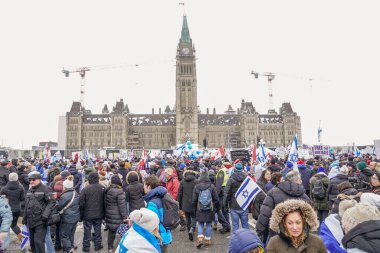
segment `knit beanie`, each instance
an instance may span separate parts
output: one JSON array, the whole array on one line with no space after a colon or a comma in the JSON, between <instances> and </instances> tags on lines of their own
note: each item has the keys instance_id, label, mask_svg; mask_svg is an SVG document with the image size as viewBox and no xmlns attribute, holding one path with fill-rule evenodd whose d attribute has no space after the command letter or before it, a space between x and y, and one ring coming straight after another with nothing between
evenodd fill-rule
<instances>
[{"instance_id":1,"label":"knit beanie","mask_svg":"<svg viewBox=\"0 0 380 253\"><path fill-rule=\"evenodd\" d=\"M337 174L348 175L349 171L347 166L343 165L345 166L343 166L339 169L339 173Z\"/></svg>"},{"instance_id":2,"label":"knit beanie","mask_svg":"<svg viewBox=\"0 0 380 253\"><path fill-rule=\"evenodd\" d=\"M13 172L9 174L9 181L18 181L18 174Z\"/></svg>"},{"instance_id":3,"label":"knit beanie","mask_svg":"<svg viewBox=\"0 0 380 253\"><path fill-rule=\"evenodd\" d=\"M319 167L317 171L317 173L322 173L320 172L325 173L326 173L325 169L323 167Z\"/></svg>"},{"instance_id":4,"label":"knit beanie","mask_svg":"<svg viewBox=\"0 0 380 253\"><path fill-rule=\"evenodd\" d=\"M345 211L342 218L342 227L344 231L346 234L357 225L366 221L376 220L380 220L380 212L377 207L371 205L367 205L360 203L350 208Z\"/></svg>"},{"instance_id":5,"label":"knit beanie","mask_svg":"<svg viewBox=\"0 0 380 253\"><path fill-rule=\"evenodd\" d=\"M286 167L290 169L293 168L293 163L289 161L286 162Z\"/></svg>"},{"instance_id":6,"label":"knit beanie","mask_svg":"<svg viewBox=\"0 0 380 253\"><path fill-rule=\"evenodd\" d=\"M112 176L110 182L111 180L111 184L118 185L118 186L122 186L122 182L118 174L116 174Z\"/></svg>"},{"instance_id":7,"label":"knit beanie","mask_svg":"<svg viewBox=\"0 0 380 253\"><path fill-rule=\"evenodd\" d=\"M362 161L358 163L357 166L358 169L361 170L365 169L367 166L368 165L364 162Z\"/></svg>"},{"instance_id":8,"label":"knit beanie","mask_svg":"<svg viewBox=\"0 0 380 253\"><path fill-rule=\"evenodd\" d=\"M63 186L65 189L69 189L73 188L74 184L73 180L73 176L71 175L69 176L68 176L66 180L63 181Z\"/></svg>"},{"instance_id":9,"label":"knit beanie","mask_svg":"<svg viewBox=\"0 0 380 253\"><path fill-rule=\"evenodd\" d=\"M160 222L158 217L157 214L150 210L145 208L142 208L138 210L134 210L131 214L130 212L130 219L135 223L143 228L147 230L151 233L159 226L159 222Z\"/></svg>"},{"instance_id":10,"label":"knit beanie","mask_svg":"<svg viewBox=\"0 0 380 253\"><path fill-rule=\"evenodd\" d=\"M235 166L235 170L240 171L244 168L243 167L241 163L236 163Z\"/></svg>"},{"instance_id":11,"label":"knit beanie","mask_svg":"<svg viewBox=\"0 0 380 253\"><path fill-rule=\"evenodd\" d=\"M378 195L374 193L363 193L360 198L360 203L370 205L376 206L379 210L380 208L380 195Z\"/></svg>"},{"instance_id":12,"label":"knit beanie","mask_svg":"<svg viewBox=\"0 0 380 253\"><path fill-rule=\"evenodd\" d=\"M66 180L66 179L70 174L71 176L70 172L69 172L65 170L60 173L62 180Z\"/></svg>"}]
</instances>

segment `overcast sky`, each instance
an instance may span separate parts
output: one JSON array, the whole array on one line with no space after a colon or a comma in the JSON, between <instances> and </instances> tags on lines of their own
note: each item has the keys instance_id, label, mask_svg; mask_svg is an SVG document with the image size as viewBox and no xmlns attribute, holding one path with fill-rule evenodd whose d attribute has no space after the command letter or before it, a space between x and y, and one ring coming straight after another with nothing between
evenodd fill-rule
<instances>
[{"instance_id":1,"label":"overcast sky","mask_svg":"<svg viewBox=\"0 0 380 253\"><path fill-rule=\"evenodd\" d=\"M193 0L186 3L186 11L191 36L197 51L198 102L202 111L215 107L218 114L224 112L230 103L235 110L240 104L242 99L252 101L258 113L266 113L268 107L267 84L265 78L254 79L250 74L251 70L262 72L273 72L277 75L273 82L274 102L277 112L282 102L291 102L293 109L301 116L303 143L316 144L318 123L322 121L323 143L341 145L354 142L358 145L373 144L373 139L380 139L379 120L379 75L380 47L378 1L262 1L244 0L237 1ZM62 68L73 69L77 67L108 66L88 72L86 79L85 107L98 114L106 103L110 110L120 98L125 99L132 113L151 113L151 107L164 109L166 105L174 106L175 100L175 55L182 24L183 7L173 0L92 1L19 1L14 0L0 2L0 22L2 26L0 45L0 78L2 119L0 125L0 143L17 148L29 148L41 141L58 141L58 117L69 110L73 101L79 101L80 79L78 73L66 78L61 72Z\"/></svg>"}]
</instances>

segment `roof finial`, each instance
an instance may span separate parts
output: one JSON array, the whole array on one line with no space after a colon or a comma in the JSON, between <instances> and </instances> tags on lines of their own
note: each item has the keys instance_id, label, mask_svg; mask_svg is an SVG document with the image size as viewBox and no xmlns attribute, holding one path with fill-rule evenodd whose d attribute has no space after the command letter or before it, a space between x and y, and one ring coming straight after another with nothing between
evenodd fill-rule
<instances>
[{"instance_id":1,"label":"roof finial","mask_svg":"<svg viewBox=\"0 0 380 253\"><path fill-rule=\"evenodd\" d=\"M186 16L185 2L178 2L180 3L178 4L183 6L183 15Z\"/></svg>"}]
</instances>

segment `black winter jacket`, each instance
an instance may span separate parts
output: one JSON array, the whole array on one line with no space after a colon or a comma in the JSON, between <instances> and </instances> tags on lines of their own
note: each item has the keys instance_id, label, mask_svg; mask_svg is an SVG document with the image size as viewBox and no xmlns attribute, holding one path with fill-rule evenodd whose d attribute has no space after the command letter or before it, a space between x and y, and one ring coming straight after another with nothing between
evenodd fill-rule
<instances>
[{"instance_id":1,"label":"black winter jacket","mask_svg":"<svg viewBox=\"0 0 380 253\"><path fill-rule=\"evenodd\" d=\"M73 201L71 205L67 208L65 209L61 215L61 222L66 223L75 223L79 221L80 220L79 199L80 201L79 194L73 189L69 189L71 190L64 191L60 196L57 207L58 211L60 211L68 205L72 199L73 195L74 191L75 192L75 196Z\"/></svg>"},{"instance_id":2,"label":"black winter jacket","mask_svg":"<svg viewBox=\"0 0 380 253\"><path fill-rule=\"evenodd\" d=\"M262 181L258 180L257 182L258 186L263 190L259 192L255 198L253 203L254 203L252 216L253 216L254 219L257 220L259 216L261 207L263 203L266 196L267 191L266 190L266 185L264 181Z\"/></svg>"},{"instance_id":3,"label":"black winter jacket","mask_svg":"<svg viewBox=\"0 0 380 253\"><path fill-rule=\"evenodd\" d=\"M352 229L343 237L342 242L343 246L347 249L351 249L356 248L361 250L365 252L379 252L380 246L380 220L369 220L371 221L366 221L359 224Z\"/></svg>"},{"instance_id":4,"label":"black winter jacket","mask_svg":"<svg viewBox=\"0 0 380 253\"><path fill-rule=\"evenodd\" d=\"M48 172L47 181L49 184L53 182L54 182L55 175L56 176L60 175L60 173L61 171L59 167L55 167L53 168Z\"/></svg>"},{"instance_id":5,"label":"black winter jacket","mask_svg":"<svg viewBox=\"0 0 380 253\"><path fill-rule=\"evenodd\" d=\"M242 183L245 179L247 177L245 173L240 171L235 171L229 179L226 186L224 190L223 205L225 207L229 206L230 209L238 210L242 210L242 209L239 205L236 200L235 195Z\"/></svg>"},{"instance_id":6,"label":"black winter jacket","mask_svg":"<svg viewBox=\"0 0 380 253\"><path fill-rule=\"evenodd\" d=\"M330 182L328 189L327 188L328 199L330 206L339 193L338 189L338 185L343 182L348 182L348 175L341 174L337 174L337 176L331 179Z\"/></svg>"},{"instance_id":7,"label":"black winter jacket","mask_svg":"<svg viewBox=\"0 0 380 253\"><path fill-rule=\"evenodd\" d=\"M21 210L21 202L25 200L25 191L22 185L17 181L9 181L5 187L1 189L0 194L0 195L4 195L7 197L9 205L10 205L12 212L20 212Z\"/></svg>"},{"instance_id":8,"label":"black winter jacket","mask_svg":"<svg viewBox=\"0 0 380 253\"><path fill-rule=\"evenodd\" d=\"M80 210L81 220L104 219L104 202L105 188L99 184L99 177L96 172L94 173L90 173L89 178L88 176L89 184L80 192Z\"/></svg>"},{"instance_id":9,"label":"black winter jacket","mask_svg":"<svg viewBox=\"0 0 380 253\"><path fill-rule=\"evenodd\" d=\"M145 207L145 203L143 197L145 193L144 192L144 188L143 184L138 181L138 176L137 172L134 171L130 171L127 176L126 179L127 184L125 197L125 201L129 203L129 213L130 213L135 210Z\"/></svg>"},{"instance_id":10,"label":"black winter jacket","mask_svg":"<svg viewBox=\"0 0 380 253\"><path fill-rule=\"evenodd\" d=\"M31 188L26 195L25 208L24 215L23 224L27 224L29 228L33 228L40 225L45 225L49 217L55 202L51 193L51 191L48 187L41 182L36 188Z\"/></svg>"},{"instance_id":11,"label":"black winter jacket","mask_svg":"<svg viewBox=\"0 0 380 253\"><path fill-rule=\"evenodd\" d=\"M128 218L126 207L125 196L124 192L121 186L111 184L109 188L106 190L105 197L105 215L106 227L112 231L116 231L118 227L124 220Z\"/></svg>"},{"instance_id":12,"label":"black winter jacket","mask_svg":"<svg viewBox=\"0 0 380 253\"><path fill-rule=\"evenodd\" d=\"M196 211L196 218L198 222L204 223L208 223L212 222L215 218L215 211L219 210L219 203L217 194L215 186L212 184L207 174L203 175L201 175L195 186L193 194L192 201L193 206ZM205 190L208 189L211 191L213 206L213 210L211 211L204 211L198 210L198 200L200 192Z\"/></svg>"},{"instance_id":13,"label":"black winter jacket","mask_svg":"<svg viewBox=\"0 0 380 253\"><path fill-rule=\"evenodd\" d=\"M359 176L359 181L362 182L361 187L359 187L363 189L358 189L358 191L366 192L371 190L372 186L371 187L370 176L371 178L374 174L374 172L368 168L366 168L362 170L359 172L358 178Z\"/></svg>"},{"instance_id":14,"label":"black winter jacket","mask_svg":"<svg viewBox=\"0 0 380 253\"><path fill-rule=\"evenodd\" d=\"M82 173L78 172L78 169L77 171L76 167L71 166L69 169L70 174L73 175L74 179L74 188L77 192L78 193L79 193L82 183Z\"/></svg>"},{"instance_id":15,"label":"black winter jacket","mask_svg":"<svg viewBox=\"0 0 380 253\"><path fill-rule=\"evenodd\" d=\"M279 183L278 187L275 187L270 190L265 198L260 210L260 214L257 222L256 227L257 234L261 237L265 237L264 235L268 234L269 221L272 215L272 213L276 205L285 201L289 199L300 199L305 201L310 204L312 203L308 197L305 192L306 192L302 184L299 184L288 181L284 181Z\"/></svg>"},{"instance_id":16,"label":"black winter jacket","mask_svg":"<svg viewBox=\"0 0 380 253\"><path fill-rule=\"evenodd\" d=\"M9 179L9 175L10 173L8 169L2 166L0 166L0 190L8 183Z\"/></svg>"},{"instance_id":17,"label":"black winter jacket","mask_svg":"<svg viewBox=\"0 0 380 253\"><path fill-rule=\"evenodd\" d=\"M26 194L28 192L29 188L29 180L27 172L21 171L18 172L19 181L23 187L24 189L24 193Z\"/></svg>"},{"instance_id":18,"label":"black winter jacket","mask_svg":"<svg viewBox=\"0 0 380 253\"><path fill-rule=\"evenodd\" d=\"M359 192L354 188L353 187L351 188L347 188L343 190L342 191L342 192L338 194L338 195L334 200L333 198L333 202L331 210L332 213L338 213L339 211L339 205L340 203L343 199L338 198L339 194L343 194L349 196L355 195Z\"/></svg>"},{"instance_id":19,"label":"black winter jacket","mask_svg":"<svg viewBox=\"0 0 380 253\"><path fill-rule=\"evenodd\" d=\"M180 183L179 189L178 192L178 200L180 209L184 211L186 213L194 213L195 209L192 203L192 199L194 188L196 184L196 172L191 170L186 170L184 173L183 179Z\"/></svg>"}]
</instances>

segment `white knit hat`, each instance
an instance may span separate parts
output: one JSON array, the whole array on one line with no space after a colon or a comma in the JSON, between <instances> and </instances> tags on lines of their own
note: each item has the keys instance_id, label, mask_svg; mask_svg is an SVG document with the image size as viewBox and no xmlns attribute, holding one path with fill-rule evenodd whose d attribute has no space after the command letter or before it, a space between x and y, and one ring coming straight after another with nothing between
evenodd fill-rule
<instances>
[{"instance_id":1,"label":"white knit hat","mask_svg":"<svg viewBox=\"0 0 380 253\"><path fill-rule=\"evenodd\" d=\"M348 167L344 165L345 166L342 166L339 170L339 174L348 175L349 171Z\"/></svg>"},{"instance_id":2,"label":"white knit hat","mask_svg":"<svg viewBox=\"0 0 380 253\"><path fill-rule=\"evenodd\" d=\"M18 174L13 172L9 174L9 181L18 181Z\"/></svg>"},{"instance_id":3,"label":"white knit hat","mask_svg":"<svg viewBox=\"0 0 380 253\"><path fill-rule=\"evenodd\" d=\"M63 186L65 189L69 189L73 188L74 184L73 180L73 176L71 174L70 177L69 175L65 181L64 179Z\"/></svg>"},{"instance_id":4,"label":"white knit hat","mask_svg":"<svg viewBox=\"0 0 380 253\"><path fill-rule=\"evenodd\" d=\"M380 211L375 206L362 204L361 202L353 207L350 208L345 211L342 218L342 227L345 233L347 233L357 225L366 221L375 220L380 220Z\"/></svg>"},{"instance_id":5,"label":"white knit hat","mask_svg":"<svg viewBox=\"0 0 380 253\"><path fill-rule=\"evenodd\" d=\"M360 203L376 206L378 208L380 208L380 195L378 195L374 193L363 193L360 198Z\"/></svg>"},{"instance_id":6,"label":"white knit hat","mask_svg":"<svg viewBox=\"0 0 380 253\"><path fill-rule=\"evenodd\" d=\"M153 232L159 225L159 219L157 215L157 214L150 210L145 208L141 208L140 210L136 210L134 211L130 214L130 218L133 222L142 227L150 232Z\"/></svg>"}]
</instances>

